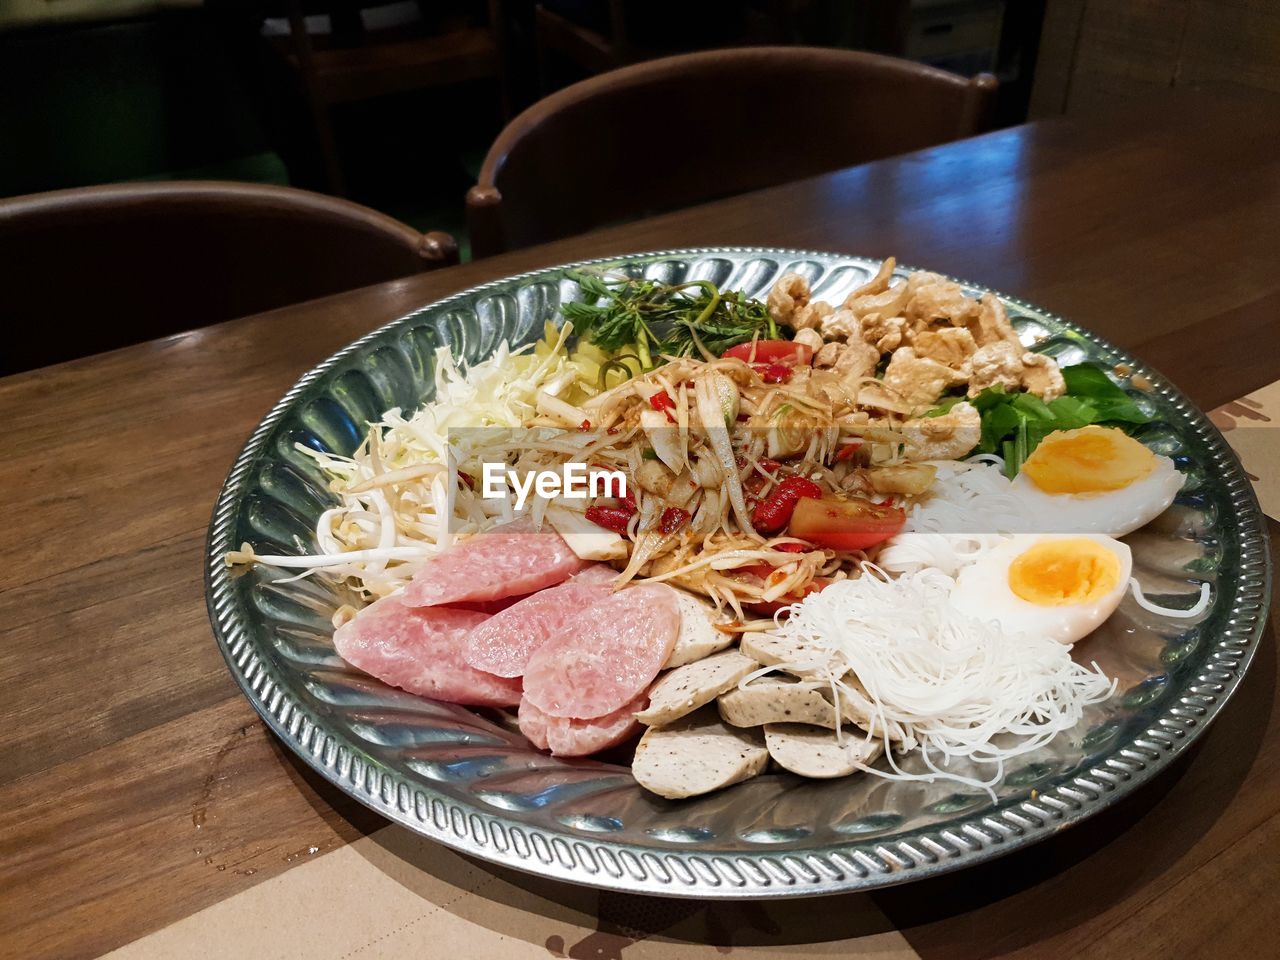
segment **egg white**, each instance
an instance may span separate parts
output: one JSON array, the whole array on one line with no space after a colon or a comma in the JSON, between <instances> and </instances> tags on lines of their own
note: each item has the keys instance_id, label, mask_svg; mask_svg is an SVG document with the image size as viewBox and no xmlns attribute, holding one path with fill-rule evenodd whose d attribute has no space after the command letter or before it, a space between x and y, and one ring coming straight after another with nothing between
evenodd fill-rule
<instances>
[{"instance_id":1,"label":"egg white","mask_svg":"<svg viewBox=\"0 0 1280 960\"><path fill-rule=\"evenodd\" d=\"M1121 489L1087 494L1050 494L1040 489L1028 475L1021 473L1012 481L1012 493L1036 521L1037 529L1061 533L1102 533L1118 537L1142 527L1168 508L1182 487L1184 478L1170 458L1155 454L1155 466L1147 476Z\"/></svg>"},{"instance_id":2,"label":"egg white","mask_svg":"<svg viewBox=\"0 0 1280 960\"><path fill-rule=\"evenodd\" d=\"M950 598L953 609L984 622L996 621L1005 632L1050 637L1066 644L1073 644L1100 626L1116 609L1122 600L1132 573L1132 557L1128 546L1104 534L1072 534L1060 535L1018 535L985 553L959 573ZM1038 543L1079 538L1092 540L1113 553L1120 562L1116 586L1100 597L1087 603L1043 606L1022 599L1009 587L1009 567L1017 557Z\"/></svg>"}]
</instances>

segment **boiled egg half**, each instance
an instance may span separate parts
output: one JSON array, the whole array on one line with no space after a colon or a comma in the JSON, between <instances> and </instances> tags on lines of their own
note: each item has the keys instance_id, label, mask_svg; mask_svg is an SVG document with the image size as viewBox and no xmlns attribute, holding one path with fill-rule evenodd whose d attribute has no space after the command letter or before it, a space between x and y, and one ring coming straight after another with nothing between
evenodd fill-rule
<instances>
[{"instance_id":1,"label":"boiled egg half","mask_svg":"<svg viewBox=\"0 0 1280 960\"><path fill-rule=\"evenodd\" d=\"M1146 524L1169 507L1185 480L1170 458L1156 454L1118 428L1091 426L1073 430L1053 432L1043 439L1024 463L1013 483L1013 494L1029 508L1040 529L1057 532L1098 532L1120 537Z\"/></svg>"},{"instance_id":2,"label":"boiled egg half","mask_svg":"<svg viewBox=\"0 0 1280 960\"><path fill-rule=\"evenodd\" d=\"M1097 628L1115 611L1123 597L1131 575L1132 561L1129 546L1110 537L1096 534L1066 535L1017 535L990 550L960 571L951 594L952 608L982 622L996 621L1005 632L1049 637L1071 645Z\"/></svg>"}]
</instances>

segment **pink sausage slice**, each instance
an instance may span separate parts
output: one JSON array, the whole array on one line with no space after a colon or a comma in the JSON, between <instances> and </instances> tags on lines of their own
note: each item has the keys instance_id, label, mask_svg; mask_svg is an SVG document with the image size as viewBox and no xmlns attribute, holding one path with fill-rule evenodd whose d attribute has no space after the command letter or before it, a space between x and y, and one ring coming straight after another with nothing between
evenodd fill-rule
<instances>
[{"instance_id":1,"label":"pink sausage slice","mask_svg":"<svg viewBox=\"0 0 1280 960\"><path fill-rule=\"evenodd\" d=\"M548 525L537 531L527 519L519 519L462 541L427 561L405 590L405 604L416 607L494 600L526 594L560 583L585 566L586 562L576 556L561 536Z\"/></svg>"},{"instance_id":2,"label":"pink sausage slice","mask_svg":"<svg viewBox=\"0 0 1280 960\"><path fill-rule=\"evenodd\" d=\"M548 726L553 719L532 705L526 697L520 701L517 717L520 732L539 750L549 750L548 733Z\"/></svg>"},{"instance_id":3,"label":"pink sausage slice","mask_svg":"<svg viewBox=\"0 0 1280 960\"><path fill-rule=\"evenodd\" d=\"M464 659L465 637L488 616L480 612L447 608L413 608L405 605L401 593L378 600L334 632L335 651L347 662L389 684L427 698L474 706L512 706L521 702L520 681L496 677L470 667Z\"/></svg>"},{"instance_id":4,"label":"pink sausage slice","mask_svg":"<svg viewBox=\"0 0 1280 960\"><path fill-rule=\"evenodd\" d=\"M554 717L590 719L609 715L644 694L669 655L679 631L681 616L675 591L663 584L641 584L620 590L584 610L563 625L561 632L542 646L530 658L524 676L525 696L533 706Z\"/></svg>"},{"instance_id":5,"label":"pink sausage slice","mask_svg":"<svg viewBox=\"0 0 1280 960\"><path fill-rule=\"evenodd\" d=\"M530 658L537 649L557 634L585 608L609 596L616 573L606 565L598 564L584 570L566 582L534 594L497 613L475 628L467 638L465 657L470 666L503 677L516 677L522 675Z\"/></svg>"},{"instance_id":6,"label":"pink sausage slice","mask_svg":"<svg viewBox=\"0 0 1280 960\"><path fill-rule=\"evenodd\" d=\"M639 732L641 726L634 714L646 707L647 696L643 695L619 710L605 716L588 720L553 717L542 712L526 698L521 703L517 716L521 731L538 749L549 750L554 756L577 757L597 753L624 742Z\"/></svg>"}]
</instances>

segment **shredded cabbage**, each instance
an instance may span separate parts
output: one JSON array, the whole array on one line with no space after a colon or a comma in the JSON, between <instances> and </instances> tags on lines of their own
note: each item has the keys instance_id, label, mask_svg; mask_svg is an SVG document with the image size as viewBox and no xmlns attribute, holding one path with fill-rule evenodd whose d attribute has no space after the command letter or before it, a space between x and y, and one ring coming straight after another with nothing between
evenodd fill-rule
<instances>
[{"instance_id":1,"label":"shredded cabbage","mask_svg":"<svg viewBox=\"0 0 1280 960\"><path fill-rule=\"evenodd\" d=\"M340 498L340 505L324 512L316 524L317 553L305 556L258 555L247 546L228 556L228 563L257 562L351 578L356 589L369 600L390 594L404 586L425 559L451 545L456 534L472 532L513 514L510 501L473 496L462 473L450 473L449 467L463 467L476 458L477 447L493 441L504 429L519 430L537 414L539 397L566 398L558 401L568 406L592 395L604 354L586 344L570 353L565 346L572 327L547 327L546 338L533 347L513 350L504 341L490 358L472 365L459 364L448 347L436 348L435 398L408 417L400 408L389 409L370 429L366 441L348 458L298 445L300 451L315 460L331 477L330 489Z\"/></svg>"}]
</instances>

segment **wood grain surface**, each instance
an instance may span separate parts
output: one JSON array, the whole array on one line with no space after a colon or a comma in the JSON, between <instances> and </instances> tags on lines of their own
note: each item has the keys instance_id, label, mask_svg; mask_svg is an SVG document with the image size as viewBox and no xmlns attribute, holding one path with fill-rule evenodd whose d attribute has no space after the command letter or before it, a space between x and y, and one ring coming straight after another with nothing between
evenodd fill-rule
<instances>
[{"instance_id":1,"label":"wood grain surface","mask_svg":"<svg viewBox=\"0 0 1280 960\"><path fill-rule=\"evenodd\" d=\"M223 476L258 419L304 371L348 341L414 308L483 280L590 256L702 244L776 245L883 256L973 279L1068 316L1155 363L1206 409L1280 378L1276 321L1280 297L1280 98L1213 99L1181 92L1138 104L1103 119L1040 123L0 380L0 484L7 505L0 550L0 955L28 958L97 956L369 831L382 822L303 770L267 733L234 686L213 643L204 610L201 563L206 525ZM1270 632L1247 679L1214 728L1181 764L1117 809L1021 854L957 876L875 895L877 904L925 958L1088 954L1093 957L1270 955L1280 879L1280 734L1275 716L1276 660Z\"/></svg>"},{"instance_id":2,"label":"wood grain surface","mask_svg":"<svg viewBox=\"0 0 1280 960\"><path fill-rule=\"evenodd\" d=\"M1280 5L1262 0L1047 0L1030 109L1034 118L1065 113L1084 116L1112 103L1166 89L1209 87L1280 91Z\"/></svg>"}]
</instances>

